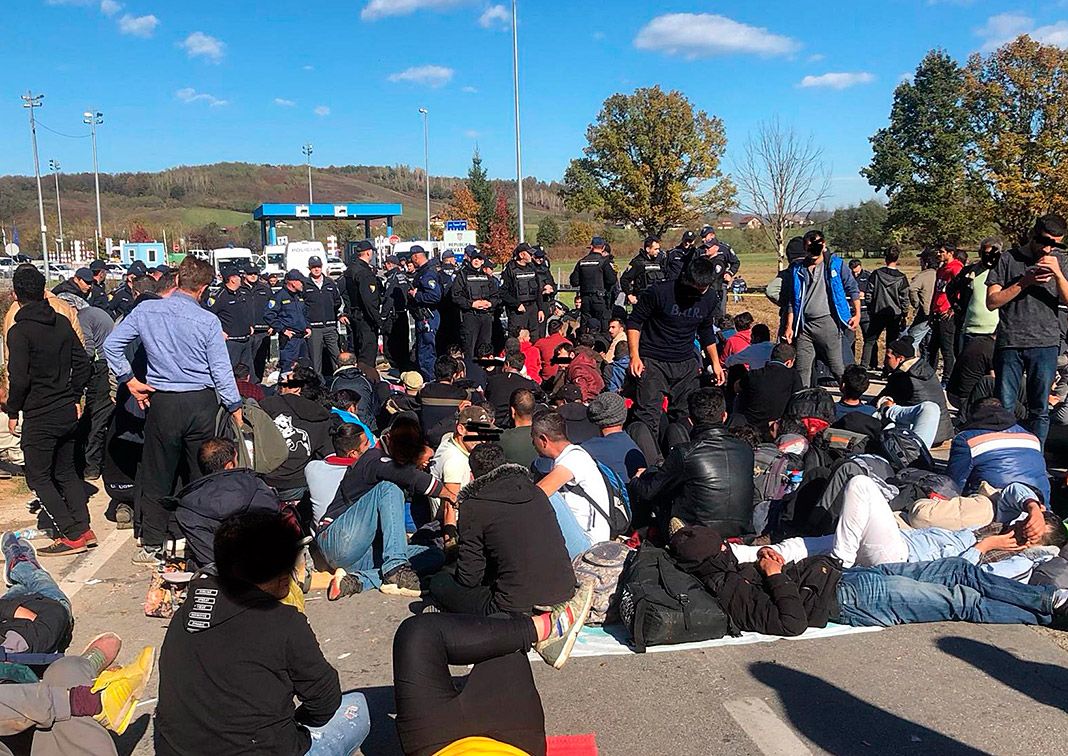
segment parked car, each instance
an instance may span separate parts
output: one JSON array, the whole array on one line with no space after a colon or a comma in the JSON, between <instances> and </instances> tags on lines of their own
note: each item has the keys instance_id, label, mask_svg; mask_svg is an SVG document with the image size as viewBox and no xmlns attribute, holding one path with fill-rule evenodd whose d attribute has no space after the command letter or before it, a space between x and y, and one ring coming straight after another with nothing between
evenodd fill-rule
<instances>
[{"instance_id":1,"label":"parked car","mask_svg":"<svg viewBox=\"0 0 1068 756\"><path fill-rule=\"evenodd\" d=\"M12 257L0 257L0 277L10 278L17 264Z\"/></svg>"},{"instance_id":2,"label":"parked car","mask_svg":"<svg viewBox=\"0 0 1068 756\"><path fill-rule=\"evenodd\" d=\"M125 277L126 273L126 266L115 262L107 263L107 269L106 280L122 281Z\"/></svg>"},{"instance_id":3,"label":"parked car","mask_svg":"<svg viewBox=\"0 0 1068 756\"><path fill-rule=\"evenodd\" d=\"M339 277L345 273L345 266L340 257L333 255L328 255L326 263L326 271L328 276L335 277Z\"/></svg>"}]
</instances>

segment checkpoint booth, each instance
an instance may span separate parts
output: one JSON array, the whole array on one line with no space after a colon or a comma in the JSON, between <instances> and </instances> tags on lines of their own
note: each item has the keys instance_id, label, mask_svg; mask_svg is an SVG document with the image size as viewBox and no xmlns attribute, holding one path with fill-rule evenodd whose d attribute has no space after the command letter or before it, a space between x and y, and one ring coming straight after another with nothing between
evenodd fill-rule
<instances>
[{"instance_id":1,"label":"checkpoint booth","mask_svg":"<svg viewBox=\"0 0 1068 756\"><path fill-rule=\"evenodd\" d=\"M371 222L385 219L388 237L393 235L394 218L403 215L403 206L398 203L325 203L317 202L304 204L280 203L263 203L253 211L253 218L261 224L261 241L264 247L277 244L276 224L280 221L327 221L342 220L363 222L364 239L371 239Z\"/></svg>"}]
</instances>

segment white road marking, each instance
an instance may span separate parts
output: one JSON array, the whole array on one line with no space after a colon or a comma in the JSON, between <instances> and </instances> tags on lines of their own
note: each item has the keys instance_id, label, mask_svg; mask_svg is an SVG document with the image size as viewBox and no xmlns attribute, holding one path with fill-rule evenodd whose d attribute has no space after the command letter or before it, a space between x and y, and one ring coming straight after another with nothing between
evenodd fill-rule
<instances>
[{"instance_id":1,"label":"white road marking","mask_svg":"<svg viewBox=\"0 0 1068 756\"><path fill-rule=\"evenodd\" d=\"M73 571L60 581L60 588L71 600L121 547L132 538L133 530L115 530L100 542L96 548L89 551L87 556L83 560Z\"/></svg>"},{"instance_id":2,"label":"white road marking","mask_svg":"<svg viewBox=\"0 0 1068 756\"><path fill-rule=\"evenodd\" d=\"M811 751L780 717L760 698L748 697L723 703L725 709L765 756L811 756Z\"/></svg>"}]
</instances>

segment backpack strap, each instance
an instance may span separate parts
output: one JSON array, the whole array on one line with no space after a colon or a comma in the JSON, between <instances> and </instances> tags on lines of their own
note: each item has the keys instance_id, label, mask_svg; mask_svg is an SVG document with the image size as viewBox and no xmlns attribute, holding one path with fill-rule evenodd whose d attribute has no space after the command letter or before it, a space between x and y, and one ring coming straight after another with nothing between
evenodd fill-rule
<instances>
[{"instance_id":1,"label":"backpack strap","mask_svg":"<svg viewBox=\"0 0 1068 756\"><path fill-rule=\"evenodd\" d=\"M575 484L568 484L569 489L577 493L588 501L591 505L605 520L609 527L611 533L612 525L611 527L612 520L606 510L599 505L594 498L587 493L582 486ZM609 496L611 496L611 492L609 489ZM606 484L606 489L608 488Z\"/></svg>"}]
</instances>

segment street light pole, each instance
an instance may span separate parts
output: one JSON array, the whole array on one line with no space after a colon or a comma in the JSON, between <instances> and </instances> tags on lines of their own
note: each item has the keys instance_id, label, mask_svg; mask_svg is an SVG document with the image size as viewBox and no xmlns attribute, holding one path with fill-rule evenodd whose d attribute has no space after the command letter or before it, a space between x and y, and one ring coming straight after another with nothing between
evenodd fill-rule
<instances>
[{"instance_id":1,"label":"street light pole","mask_svg":"<svg viewBox=\"0 0 1068 756\"><path fill-rule=\"evenodd\" d=\"M517 0L512 0L513 50L513 67L514 89L516 159L517 187L517 213L519 242L523 242L525 237L523 199L520 117L520 104L518 58Z\"/></svg>"},{"instance_id":2,"label":"street light pole","mask_svg":"<svg viewBox=\"0 0 1068 756\"><path fill-rule=\"evenodd\" d=\"M431 234L430 180L429 167L428 117L428 110L425 108L419 108L419 113L423 116L424 136L424 159L426 202L426 240L430 242Z\"/></svg>"},{"instance_id":3,"label":"street light pole","mask_svg":"<svg viewBox=\"0 0 1068 756\"><path fill-rule=\"evenodd\" d=\"M59 262L63 262L64 250L64 238L59 177L60 165L58 161L50 158L49 165L54 175L57 205L58 225L58 244Z\"/></svg>"},{"instance_id":4,"label":"street light pole","mask_svg":"<svg viewBox=\"0 0 1068 756\"><path fill-rule=\"evenodd\" d=\"M309 213L311 213L311 206L313 202L312 176L311 165L311 156L313 153L313 146L310 142L303 146L302 151L306 158L308 178L309 206ZM315 220L310 218L311 238L315 241Z\"/></svg>"},{"instance_id":5,"label":"street light pole","mask_svg":"<svg viewBox=\"0 0 1068 756\"><path fill-rule=\"evenodd\" d=\"M44 272L47 282L49 275L47 236L47 228L45 222L43 206L43 197L38 154L34 111L37 107L41 107L44 95L34 95L28 91L26 95L20 96L24 102L23 107L29 110L29 117L34 164L39 210L42 256L44 263Z\"/></svg>"},{"instance_id":6,"label":"street light pole","mask_svg":"<svg viewBox=\"0 0 1068 756\"><path fill-rule=\"evenodd\" d=\"M91 112L87 111L83 115L83 123L90 126L92 147L93 165L95 184L96 208L97 221L95 247L95 255L99 260L100 254L100 244L102 237L102 229L99 176L97 156L97 125L103 124L103 113L95 111Z\"/></svg>"}]
</instances>

